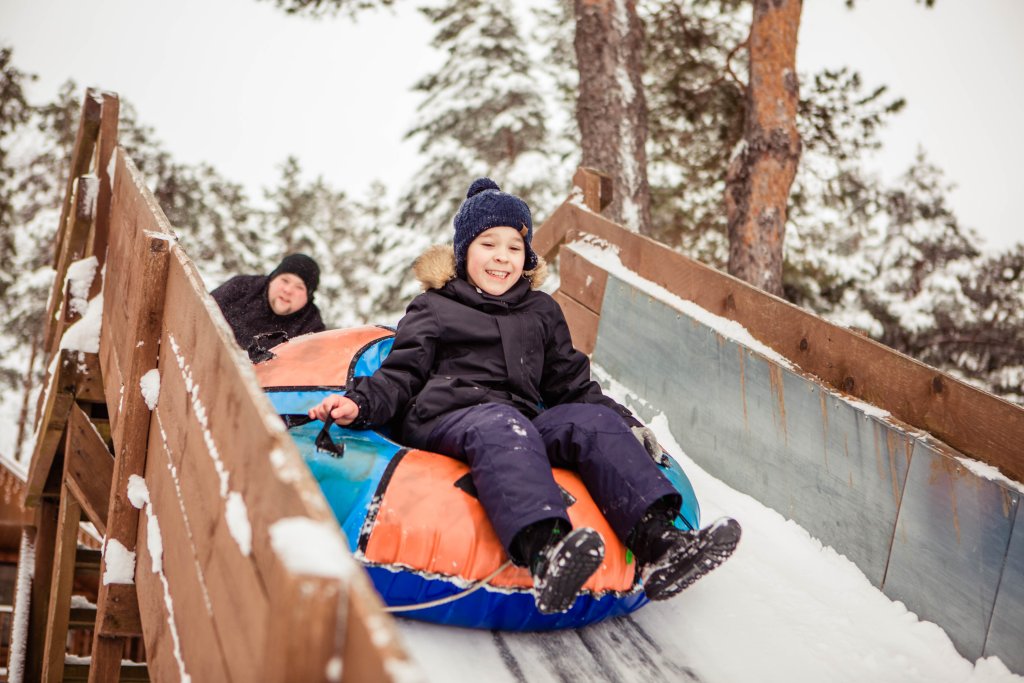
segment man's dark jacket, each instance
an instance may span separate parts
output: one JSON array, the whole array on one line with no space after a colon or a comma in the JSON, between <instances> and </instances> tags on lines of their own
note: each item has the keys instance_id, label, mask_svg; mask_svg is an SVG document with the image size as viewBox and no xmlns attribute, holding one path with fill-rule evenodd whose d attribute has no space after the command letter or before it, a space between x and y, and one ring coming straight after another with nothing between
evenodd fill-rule
<instances>
[{"instance_id":1,"label":"man's dark jacket","mask_svg":"<svg viewBox=\"0 0 1024 683\"><path fill-rule=\"evenodd\" d=\"M211 293L233 331L237 342L244 349L248 349L255 336L259 334L284 331L289 339L303 334L323 331L325 327L317 307L312 300L312 295L304 307L288 315L277 315L270 306L268 296L269 276L259 275L241 275L233 277L215 289Z\"/></svg>"},{"instance_id":2,"label":"man's dark jacket","mask_svg":"<svg viewBox=\"0 0 1024 683\"><path fill-rule=\"evenodd\" d=\"M591 379L589 359L572 346L570 334L559 305L547 294L531 289L531 280L522 279L500 298L482 292L461 278L446 279L448 262L454 276L454 258L449 256L451 247L430 250L417 263L417 274L429 285L440 284L413 299L399 323L392 349L380 368L371 377L357 378L347 395L359 405L360 412L353 428L378 427L390 423L404 444L423 447L437 418L450 411L478 404L501 403L514 407L530 419L537 416L544 408L571 402L600 404L613 408L632 425L639 425L628 410L603 394L599 385ZM424 261L436 260L426 268L439 268L444 275L432 278L423 276Z\"/></svg>"}]
</instances>

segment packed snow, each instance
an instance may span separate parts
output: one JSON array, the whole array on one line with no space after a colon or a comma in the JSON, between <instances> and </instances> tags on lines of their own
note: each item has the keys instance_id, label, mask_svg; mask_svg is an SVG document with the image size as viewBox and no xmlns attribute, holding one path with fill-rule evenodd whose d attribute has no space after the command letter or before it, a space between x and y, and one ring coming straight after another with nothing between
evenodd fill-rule
<instances>
[{"instance_id":1,"label":"packed snow","mask_svg":"<svg viewBox=\"0 0 1024 683\"><path fill-rule=\"evenodd\" d=\"M290 571L302 575L343 578L356 567L354 562L341 540L336 527L332 524L317 521L304 517L291 517L278 520L269 529L272 547Z\"/></svg>"},{"instance_id":2,"label":"packed snow","mask_svg":"<svg viewBox=\"0 0 1024 683\"><path fill-rule=\"evenodd\" d=\"M876 589L853 563L809 535L801 526L708 475L681 450L663 414L650 422L663 447L677 459L690 478L700 501L704 525L724 514L738 519L745 533L735 555L721 567L674 599L647 605L633 615L570 632L498 634L398 619L407 647L432 682L441 683L477 683L485 671L488 683L605 680L626 683L650 683L657 680L719 682L751 681L788 683L819 682L1022 683L1024 677L1011 674L997 657L971 662L961 657L942 628L917 616ZM611 381L606 391L625 405L635 405L639 399L624 387Z\"/></svg>"},{"instance_id":3,"label":"packed snow","mask_svg":"<svg viewBox=\"0 0 1024 683\"><path fill-rule=\"evenodd\" d=\"M114 538L110 538L105 542L103 555L105 569L102 579L104 585L117 584L134 584L134 579L136 560L136 553L127 549L121 542Z\"/></svg>"},{"instance_id":4,"label":"packed snow","mask_svg":"<svg viewBox=\"0 0 1024 683\"><path fill-rule=\"evenodd\" d=\"M143 397L149 410L154 410L158 402L160 387L160 378L159 371L155 368L145 373L140 379L140 389Z\"/></svg>"}]
</instances>

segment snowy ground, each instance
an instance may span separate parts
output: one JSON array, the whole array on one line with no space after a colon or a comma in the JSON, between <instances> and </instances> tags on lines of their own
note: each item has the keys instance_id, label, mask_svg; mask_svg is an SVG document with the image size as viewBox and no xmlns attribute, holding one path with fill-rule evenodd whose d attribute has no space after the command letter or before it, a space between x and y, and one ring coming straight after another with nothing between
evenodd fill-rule
<instances>
[{"instance_id":1,"label":"snowy ground","mask_svg":"<svg viewBox=\"0 0 1024 683\"><path fill-rule=\"evenodd\" d=\"M726 513L740 520L745 534L732 560L673 600L648 605L632 615L575 631L533 634L493 633L398 620L407 646L429 680L436 683L603 681L650 683L657 681L748 682L890 682L912 683L1024 681L994 657L973 663L959 656L945 632L933 623L919 621L915 615L874 588L854 564L813 538L800 526L713 478L684 455L676 457L689 476L700 499L704 524ZM661 416L651 424L665 448L675 455L682 453Z\"/></svg>"}]
</instances>

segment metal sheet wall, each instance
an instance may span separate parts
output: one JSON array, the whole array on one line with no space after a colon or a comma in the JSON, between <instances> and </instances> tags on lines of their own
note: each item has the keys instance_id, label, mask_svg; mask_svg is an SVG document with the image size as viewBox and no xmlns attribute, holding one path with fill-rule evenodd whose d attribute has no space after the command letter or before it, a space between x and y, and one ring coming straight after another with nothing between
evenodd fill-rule
<instances>
[{"instance_id":1,"label":"metal sheet wall","mask_svg":"<svg viewBox=\"0 0 1024 683\"><path fill-rule=\"evenodd\" d=\"M895 424L861 404L844 400L810 377L727 338L711 328L609 274L593 361L622 383L642 395L653 411L664 412L681 447L709 473L798 522L810 533L854 561L873 583L923 617L943 626L965 657L995 654L1017 671L1024 671L1022 659L1024 590L1024 525L1014 525L1020 493L969 472L950 456L937 451L930 436Z\"/></svg>"}]
</instances>

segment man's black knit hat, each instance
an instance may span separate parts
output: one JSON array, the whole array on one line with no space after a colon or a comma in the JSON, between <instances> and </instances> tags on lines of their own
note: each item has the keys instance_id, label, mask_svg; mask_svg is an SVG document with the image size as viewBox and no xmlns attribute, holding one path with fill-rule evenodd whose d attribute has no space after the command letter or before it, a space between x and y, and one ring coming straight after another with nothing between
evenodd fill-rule
<instances>
[{"instance_id":1,"label":"man's black knit hat","mask_svg":"<svg viewBox=\"0 0 1024 683\"><path fill-rule=\"evenodd\" d=\"M469 246L478 235L489 228L500 226L514 227L522 233L525 245L525 258L524 271L535 269L539 261L531 246L533 226L530 209L525 201L513 195L501 192L499 186L491 179L485 177L474 180L467 193L467 198L462 204L454 219L454 248L456 263L456 272L459 277L466 278L466 259Z\"/></svg>"},{"instance_id":2,"label":"man's black knit hat","mask_svg":"<svg viewBox=\"0 0 1024 683\"><path fill-rule=\"evenodd\" d=\"M269 275L269 282L279 275L286 273L297 275L305 284L307 291L307 295L311 298L318 286L319 282L320 270L318 264L309 256L299 253L294 253L286 256L282 261Z\"/></svg>"}]
</instances>

